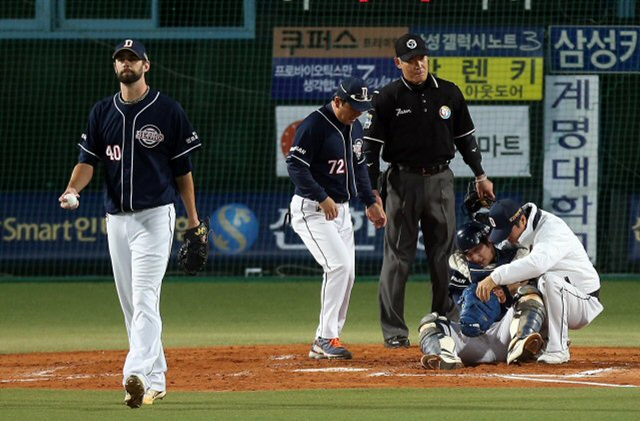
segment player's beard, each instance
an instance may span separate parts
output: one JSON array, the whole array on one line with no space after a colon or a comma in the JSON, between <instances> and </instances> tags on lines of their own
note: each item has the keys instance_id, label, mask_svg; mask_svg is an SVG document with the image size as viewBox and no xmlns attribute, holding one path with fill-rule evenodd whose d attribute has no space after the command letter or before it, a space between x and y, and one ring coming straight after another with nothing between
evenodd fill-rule
<instances>
[{"instance_id":1,"label":"player's beard","mask_svg":"<svg viewBox=\"0 0 640 421\"><path fill-rule=\"evenodd\" d=\"M143 75L143 71L142 70L138 73L131 69L127 69L130 71L126 72L125 71L125 70L120 71L117 76L119 81L124 84L127 85L133 84L139 80L140 80Z\"/></svg>"}]
</instances>

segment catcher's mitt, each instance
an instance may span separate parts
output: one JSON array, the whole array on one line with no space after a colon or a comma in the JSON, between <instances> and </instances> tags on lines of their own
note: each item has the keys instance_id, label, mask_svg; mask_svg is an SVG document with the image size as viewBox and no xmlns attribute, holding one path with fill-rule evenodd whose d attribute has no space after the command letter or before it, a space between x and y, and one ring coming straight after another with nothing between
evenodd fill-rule
<instances>
[{"instance_id":1,"label":"catcher's mitt","mask_svg":"<svg viewBox=\"0 0 640 421\"><path fill-rule=\"evenodd\" d=\"M204 267L207 260L209 248L208 243L208 239L210 231L210 223L208 218L204 220L201 220L198 226L185 231L183 239L183 243L180 248L178 254L178 263L180 268L186 273L190 275L194 275Z\"/></svg>"},{"instance_id":2,"label":"catcher's mitt","mask_svg":"<svg viewBox=\"0 0 640 421\"><path fill-rule=\"evenodd\" d=\"M495 201L487 196L481 200L476 190L476 183L472 180L468 185L467 192L465 195L463 202L463 210L470 218L486 225L490 225L488 221L488 211Z\"/></svg>"},{"instance_id":3,"label":"catcher's mitt","mask_svg":"<svg viewBox=\"0 0 640 421\"><path fill-rule=\"evenodd\" d=\"M466 336L471 337L476 337L486 332L492 324L500 318L502 310L498 298L492 293L489 301L485 303L480 300L476 295L477 283L473 283L464 290L461 297L461 304L460 325L462 333Z\"/></svg>"}]
</instances>

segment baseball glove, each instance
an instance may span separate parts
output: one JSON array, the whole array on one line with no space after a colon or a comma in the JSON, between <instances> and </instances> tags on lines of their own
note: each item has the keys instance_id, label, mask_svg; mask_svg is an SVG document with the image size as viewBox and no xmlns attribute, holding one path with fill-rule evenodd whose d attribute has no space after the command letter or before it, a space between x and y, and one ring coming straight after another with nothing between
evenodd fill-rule
<instances>
[{"instance_id":1,"label":"baseball glove","mask_svg":"<svg viewBox=\"0 0 640 421\"><path fill-rule=\"evenodd\" d=\"M180 248L178 254L178 263L180 268L186 273L190 275L194 275L199 271L203 269L207 261L209 249L208 241L210 230L210 223L208 218L200 221L198 226L185 231L183 239L183 243Z\"/></svg>"},{"instance_id":2,"label":"baseball glove","mask_svg":"<svg viewBox=\"0 0 640 421\"><path fill-rule=\"evenodd\" d=\"M469 337L475 337L485 333L494 322L500 319L502 311L500 303L497 297L493 294L488 302L483 302L477 297L476 293L477 283L473 283L463 291L461 299L460 328L463 334Z\"/></svg>"}]
</instances>

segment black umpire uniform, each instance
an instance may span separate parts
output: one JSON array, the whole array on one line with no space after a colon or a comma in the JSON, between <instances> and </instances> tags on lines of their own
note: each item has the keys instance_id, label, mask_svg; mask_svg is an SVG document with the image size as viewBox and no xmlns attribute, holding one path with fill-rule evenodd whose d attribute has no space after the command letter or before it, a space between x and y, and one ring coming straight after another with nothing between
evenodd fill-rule
<instances>
[{"instance_id":1,"label":"black umpire uniform","mask_svg":"<svg viewBox=\"0 0 640 421\"><path fill-rule=\"evenodd\" d=\"M419 226L422 231L432 282L432 311L451 316L456 308L448 294L449 270L447 259L453 251L456 226L455 217L454 176L448 164L458 149L477 178L485 179L479 148L473 135L475 128L462 93L454 83L435 77L429 73L420 85L413 84L404 76L382 88L373 100L374 109L370 111L365 124L364 149L372 186L378 185L388 218L384 242L384 258L380 276L379 295L382 330L386 347L409 347L409 332L404 319L405 288L411 266L416 254ZM407 62L416 56L427 56L427 46L419 35L407 34L396 41L396 59ZM380 151L384 160L391 166L380 178Z\"/></svg>"}]
</instances>

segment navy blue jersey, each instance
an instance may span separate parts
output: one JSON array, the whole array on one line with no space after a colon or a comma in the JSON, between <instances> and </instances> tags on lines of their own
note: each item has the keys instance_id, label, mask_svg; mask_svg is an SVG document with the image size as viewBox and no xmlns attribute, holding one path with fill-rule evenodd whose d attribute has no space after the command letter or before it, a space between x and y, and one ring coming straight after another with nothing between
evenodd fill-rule
<instances>
[{"instance_id":1,"label":"navy blue jersey","mask_svg":"<svg viewBox=\"0 0 640 421\"><path fill-rule=\"evenodd\" d=\"M356 120L352 125L345 125L336 118L330 102L308 116L296 129L294 141L287 157L287 166L289 174L295 186L295 194L319 202L324 201L328 196L338 203L346 202L356 196L368 207L376 202L371 187L362 150L363 141L362 136L363 132L361 123Z\"/></svg>"},{"instance_id":2,"label":"navy blue jersey","mask_svg":"<svg viewBox=\"0 0 640 421\"><path fill-rule=\"evenodd\" d=\"M140 102L133 104L125 104L121 99L120 93L102 100L95 105L90 114L86 130L79 144L80 149L79 162L95 166L101 161L105 163L105 206L107 213L116 213L142 210L175 202L177 198L177 189L175 178L189 173L192 168L189 153L200 147L201 143L185 112L177 101L151 88L146 97Z\"/></svg>"}]
</instances>

